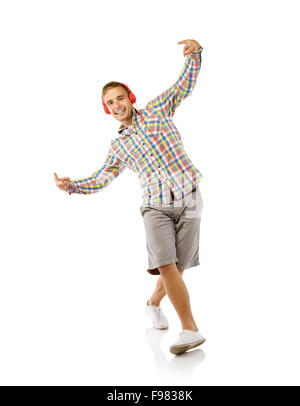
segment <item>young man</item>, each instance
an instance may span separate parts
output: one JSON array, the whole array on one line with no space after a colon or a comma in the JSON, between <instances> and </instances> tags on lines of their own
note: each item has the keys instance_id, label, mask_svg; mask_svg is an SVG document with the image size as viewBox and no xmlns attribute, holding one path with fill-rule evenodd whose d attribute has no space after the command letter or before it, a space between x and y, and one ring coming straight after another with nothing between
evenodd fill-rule
<instances>
[{"instance_id":1,"label":"young man","mask_svg":"<svg viewBox=\"0 0 300 406\"><path fill-rule=\"evenodd\" d=\"M203 343L205 339L200 333L192 315L188 291L182 278L183 270L199 265L198 251L201 214L203 203L198 185L202 176L185 153L181 137L172 120L175 110L183 100L193 92L200 69L202 48L197 41L188 39L177 43L184 44L183 56L187 56L184 67L177 81L167 90L146 105L145 109L136 110L133 106L136 97L127 86L119 82L110 82L102 88L102 101L105 112L120 122L119 137L112 141L103 167L93 173L91 177L75 180L66 177L60 178L54 173L56 185L69 193L88 194L98 192L110 183L127 167L138 174L143 193L143 202L140 209L144 222L148 254L148 273L159 276L154 292L147 302L146 309L154 328L163 329L168 328L168 322L160 306L161 299L167 294L181 320L182 330L177 341L169 348L173 354L180 354Z\"/></svg>"}]
</instances>

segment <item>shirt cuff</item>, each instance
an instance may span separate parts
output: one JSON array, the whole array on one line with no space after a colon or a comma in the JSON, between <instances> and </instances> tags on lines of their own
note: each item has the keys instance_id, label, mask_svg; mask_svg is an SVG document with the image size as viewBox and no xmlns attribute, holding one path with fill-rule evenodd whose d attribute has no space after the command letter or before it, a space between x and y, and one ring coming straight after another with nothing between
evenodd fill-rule
<instances>
[{"instance_id":1,"label":"shirt cuff","mask_svg":"<svg viewBox=\"0 0 300 406\"><path fill-rule=\"evenodd\" d=\"M201 52L202 52L203 48L204 47L200 46L200 49L197 51L190 54L190 56L200 56Z\"/></svg>"},{"instance_id":2,"label":"shirt cuff","mask_svg":"<svg viewBox=\"0 0 300 406\"><path fill-rule=\"evenodd\" d=\"M68 187L65 191L70 195L74 192L73 185L72 186L72 181L71 181Z\"/></svg>"}]
</instances>

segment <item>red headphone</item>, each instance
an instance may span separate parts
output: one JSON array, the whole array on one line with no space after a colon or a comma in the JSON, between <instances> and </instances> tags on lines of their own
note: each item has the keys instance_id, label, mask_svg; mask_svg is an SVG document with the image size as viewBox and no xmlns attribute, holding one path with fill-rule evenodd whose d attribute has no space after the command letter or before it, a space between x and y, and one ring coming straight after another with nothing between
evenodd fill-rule
<instances>
[{"instance_id":1,"label":"red headphone","mask_svg":"<svg viewBox=\"0 0 300 406\"><path fill-rule=\"evenodd\" d=\"M128 89L129 93L128 98L129 96L130 101L133 103L135 103L136 99L135 95L132 92L129 88L128 86L123 83L119 82ZM112 114L109 111L109 110L105 103L104 104L103 95L102 98L102 102L104 109L104 111L108 114Z\"/></svg>"}]
</instances>

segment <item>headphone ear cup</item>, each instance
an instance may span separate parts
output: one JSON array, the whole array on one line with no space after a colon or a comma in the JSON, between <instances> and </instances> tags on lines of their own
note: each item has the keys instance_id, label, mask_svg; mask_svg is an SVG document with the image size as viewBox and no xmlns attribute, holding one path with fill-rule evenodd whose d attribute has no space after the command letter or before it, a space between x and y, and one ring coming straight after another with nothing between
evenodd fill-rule
<instances>
[{"instance_id":1,"label":"headphone ear cup","mask_svg":"<svg viewBox=\"0 0 300 406\"><path fill-rule=\"evenodd\" d=\"M136 99L135 95L131 92L130 91L129 98L132 103L135 103Z\"/></svg>"},{"instance_id":2,"label":"headphone ear cup","mask_svg":"<svg viewBox=\"0 0 300 406\"><path fill-rule=\"evenodd\" d=\"M128 98L129 96L129 100L133 103L135 103L136 99L135 95L134 95L129 87L125 84L121 82L120 83L128 89L129 93Z\"/></svg>"},{"instance_id":3,"label":"headphone ear cup","mask_svg":"<svg viewBox=\"0 0 300 406\"><path fill-rule=\"evenodd\" d=\"M104 106L104 110L106 113L107 114L111 114L109 111L107 106L105 104Z\"/></svg>"},{"instance_id":4,"label":"headphone ear cup","mask_svg":"<svg viewBox=\"0 0 300 406\"><path fill-rule=\"evenodd\" d=\"M103 97L102 98L102 102L104 110L106 114L111 114L108 109L108 108L104 102Z\"/></svg>"}]
</instances>

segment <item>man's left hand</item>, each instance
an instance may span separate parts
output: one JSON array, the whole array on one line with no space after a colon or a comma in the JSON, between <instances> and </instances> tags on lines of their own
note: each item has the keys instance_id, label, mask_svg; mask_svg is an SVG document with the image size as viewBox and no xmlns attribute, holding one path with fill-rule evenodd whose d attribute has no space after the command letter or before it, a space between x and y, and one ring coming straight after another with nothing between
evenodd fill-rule
<instances>
[{"instance_id":1,"label":"man's left hand","mask_svg":"<svg viewBox=\"0 0 300 406\"><path fill-rule=\"evenodd\" d=\"M188 40L183 40L178 42L178 44L185 44L184 50L183 51L183 55L185 56L190 54L194 52L198 52L201 48L202 49L201 45L195 40L187 39Z\"/></svg>"}]
</instances>

